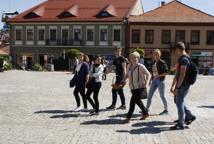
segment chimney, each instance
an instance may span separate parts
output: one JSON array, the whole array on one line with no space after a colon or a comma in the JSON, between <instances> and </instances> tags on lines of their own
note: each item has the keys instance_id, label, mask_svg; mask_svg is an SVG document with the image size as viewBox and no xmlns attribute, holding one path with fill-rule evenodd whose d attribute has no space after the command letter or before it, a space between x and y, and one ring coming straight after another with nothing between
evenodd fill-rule
<instances>
[{"instance_id":1,"label":"chimney","mask_svg":"<svg viewBox=\"0 0 214 144\"><path fill-rule=\"evenodd\" d=\"M161 1L161 7L165 5L165 1Z\"/></svg>"}]
</instances>

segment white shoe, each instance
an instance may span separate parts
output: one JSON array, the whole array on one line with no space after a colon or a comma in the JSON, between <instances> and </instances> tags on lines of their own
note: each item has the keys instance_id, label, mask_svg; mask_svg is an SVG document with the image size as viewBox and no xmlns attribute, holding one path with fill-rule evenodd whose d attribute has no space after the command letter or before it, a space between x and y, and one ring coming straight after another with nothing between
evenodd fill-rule
<instances>
[{"instance_id":1,"label":"white shoe","mask_svg":"<svg viewBox=\"0 0 214 144\"><path fill-rule=\"evenodd\" d=\"M74 112L78 112L82 110L82 107L80 106L76 108L75 107Z\"/></svg>"}]
</instances>

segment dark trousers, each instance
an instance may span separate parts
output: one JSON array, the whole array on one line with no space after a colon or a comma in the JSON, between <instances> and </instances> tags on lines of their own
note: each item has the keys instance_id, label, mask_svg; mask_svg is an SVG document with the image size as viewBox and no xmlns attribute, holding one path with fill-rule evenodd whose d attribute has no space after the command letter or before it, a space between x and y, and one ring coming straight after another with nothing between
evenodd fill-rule
<instances>
[{"instance_id":1,"label":"dark trousers","mask_svg":"<svg viewBox=\"0 0 214 144\"><path fill-rule=\"evenodd\" d=\"M73 93L74 93L75 99L76 99L77 107L81 106L80 105L80 101L79 92L82 97L83 102L84 106L84 108L87 108L87 101L85 93L85 87L83 86L76 86Z\"/></svg>"},{"instance_id":2,"label":"dark trousers","mask_svg":"<svg viewBox=\"0 0 214 144\"><path fill-rule=\"evenodd\" d=\"M137 104L140 108L145 116L146 115L148 114L148 113L141 99L141 96L137 94L132 91L131 90L132 94L132 97L131 97L129 110L127 116L128 119L130 119L133 113L135 108L135 104Z\"/></svg>"},{"instance_id":3,"label":"dark trousers","mask_svg":"<svg viewBox=\"0 0 214 144\"><path fill-rule=\"evenodd\" d=\"M94 110L95 108L96 112L99 112L99 102L98 97L101 86L101 82L97 82L92 85L94 86L89 87L86 93L86 97L89 102L93 108ZM92 100L90 96L93 92L93 97L94 101Z\"/></svg>"},{"instance_id":4,"label":"dark trousers","mask_svg":"<svg viewBox=\"0 0 214 144\"><path fill-rule=\"evenodd\" d=\"M117 101L117 94L119 94L121 101L122 105L125 105L125 98L124 94L123 89L112 89L112 101L113 99L112 104L113 105L115 106Z\"/></svg>"}]
</instances>

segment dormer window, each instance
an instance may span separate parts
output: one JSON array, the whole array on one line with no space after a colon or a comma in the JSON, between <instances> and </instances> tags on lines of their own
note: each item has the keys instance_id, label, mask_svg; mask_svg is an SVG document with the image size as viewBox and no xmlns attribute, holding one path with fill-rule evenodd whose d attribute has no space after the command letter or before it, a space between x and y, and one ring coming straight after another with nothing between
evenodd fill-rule
<instances>
[{"instance_id":1,"label":"dormer window","mask_svg":"<svg viewBox=\"0 0 214 144\"><path fill-rule=\"evenodd\" d=\"M101 17L108 17L113 16L111 15L107 12L102 12L98 15Z\"/></svg>"},{"instance_id":2,"label":"dormer window","mask_svg":"<svg viewBox=\"0 0 214 144\"><path fill-rule=\"evenodd\" d=\"M30 13L24 16L26 18L35 18L40 17L40 16L33 12Z\"/></svg>"},{"instance_id":3,"label":"dormer window","mask_svg":"<svg viewBox=\"0 0 214 144\"><path fill-rule=\"evenodd\" d=\"M110 4L111 5L108 5L101 10L97 15L96 17L113 17L117 16L116 10L114 6Z\"/></svg>"},{"instance_id":4,"label":"dormer window","mask_svg":"<svg viewBox=\"0 0 214 144\"><path fill-rule=\"evenodd\" d=\"M78 6L77 5L73 5L75 6L69 7L70 8L66 10L62 12L62 13L58 15L59 18L72 17L76 17L78 12Z\"/></svg>"}]
</instances>

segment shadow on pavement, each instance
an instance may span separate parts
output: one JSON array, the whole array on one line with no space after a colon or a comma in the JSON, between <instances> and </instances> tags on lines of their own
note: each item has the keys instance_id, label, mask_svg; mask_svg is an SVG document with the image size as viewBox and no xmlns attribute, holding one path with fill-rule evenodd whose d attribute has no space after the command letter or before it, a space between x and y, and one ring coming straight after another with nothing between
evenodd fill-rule
<instances>
[{"instance_id":1,"label":"shadow on pavement","mask_svg":"<svg viewBox=\"0 0 214 144\"><path fill-rule=\"evenodd\" d=\"M108 117L112 118L121 117L126 118L127 114L128 113L124 113L122 114L118 114L110 116ZM141 116L143 115L141 114L132 114L132 118L142 117Z\"/></svg>"},{"instance_id":2,"label":"shadow on pavement","mask_svg":"<svg viewBox=\"0 0 214 144\"><path fill-rule=\"evenodd\" d=\"M162 132L163 131L172 131L168 128L171 126L165 127L162 126L165 125L174 125L174 123L172 122L156 121L152 121L150 122L146 122L138 123L131 125L134 127L142 127L139 129L134 129L129 131L127 130L118 130L115 132L123 133L138 134L157 134Z\"/></svg>"},{"instance_id":3,"label":"shadow on pavement","mask_svg":"<svg viewBox=\"0 0 214 144\"><path fill-rule=\"evenodd\" d=\"M214 106L206 106L202 105L204 106L197 106L200 108L210 108L214 109Z\"/></svg>"},{"instance_id":4,"label":"shadow on pavement","mask_svg":"<svg viewBox=\"0 0 214 144\"><path fill-rule=\"evenodd\" d=\"M54 119L57 118L66 118L77 117L81 114L64 114L60 115L56 115L49 117Z\"/></svg>"},{"instance_id":5,"label":"shadow on pavement","mask_svg":"<svg viewBox=\"0 0 214 144\"><path fill-rule=\"evenodd\" d=\"M120 119L107 119L103 120L98 120L86 121L80 124L83 125L89 125L93 124L102 125L109 125L120 124L124 121Z\"/></svg>"},{"instance_id":6,"label":"shadow on pavement","mask_svg":"<svg viewBox=\"0 0 214 144\"><path fill-rule=\"evenodd\" d=\"M40 111L34 112L35 114L46 113L50 114L61 113L66 113L73 112L73 111L59 110L42 110L44 111Z\"/></svg>"}]
</instances>

